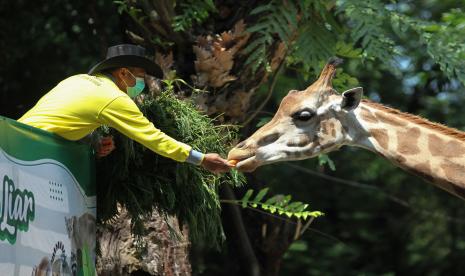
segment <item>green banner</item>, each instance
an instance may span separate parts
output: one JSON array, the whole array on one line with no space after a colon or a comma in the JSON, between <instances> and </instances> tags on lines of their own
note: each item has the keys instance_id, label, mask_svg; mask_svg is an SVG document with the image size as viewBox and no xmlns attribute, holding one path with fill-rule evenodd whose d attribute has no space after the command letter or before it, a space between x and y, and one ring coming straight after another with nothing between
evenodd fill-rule
<instances>
[{"instance_id":1,"label":"green banner","mask_svg":"<svg viewBox=\"0 0 465 276\"><path fill-rule=\"evenodd\" d=\"M95 227L96 210L95 167L93 153L89 146L81 143L69 141L48 132L40 130L0 116L0 271L2 275L95 275Z\"/></svg>"}]
</instances>

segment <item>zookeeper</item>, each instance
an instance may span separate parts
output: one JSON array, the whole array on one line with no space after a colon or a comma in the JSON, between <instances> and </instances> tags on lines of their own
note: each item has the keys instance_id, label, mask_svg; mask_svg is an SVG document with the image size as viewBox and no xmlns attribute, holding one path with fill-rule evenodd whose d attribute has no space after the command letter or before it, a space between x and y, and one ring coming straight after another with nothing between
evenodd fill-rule
<instances>
[{"instance_id":1,"label":"zookeeper","mask_svg":"<svg viewBox=\"0 0 465 276\"><path fill-rule=\"evenodd\" d=\"M141 112L132 99L141 93L145 86L145 73L161 78L163 72L155 63L145 57L145 48L136 45L122 44L108 48L106 58L95 66L86 74L80 74L72 76L62 81L40 99L34 107L23 115L18 121L56 134L66 139L75 141L83 138L91 133L101 125L108 125L160 155L167 157L180 162L188 162L193 164L200 165L211 172L218 173L229 171L231 166L216 153L209 153L205 154L195 150L191 147L170 137L155 127ZM104 156L110 153L114 148L113 139L109 137L102 139L102 146L97 151L97 156Z\"/></svg>"}]
</instances>

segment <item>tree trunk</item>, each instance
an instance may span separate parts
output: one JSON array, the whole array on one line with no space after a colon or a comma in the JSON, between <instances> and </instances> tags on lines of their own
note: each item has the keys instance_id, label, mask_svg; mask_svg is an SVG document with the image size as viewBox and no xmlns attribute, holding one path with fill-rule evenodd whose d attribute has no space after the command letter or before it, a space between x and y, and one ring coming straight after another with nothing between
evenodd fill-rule
<instances>
[{"instance_id":1,"label":"tree trunk","mask_svg":"<svg viewBox=\"0 0 465 276\"><path fill-rule=\"evenodd\" d=\"M144 224L148 232L139 241L131 234L130 229L131 219L129 218L125 209L119 207L119 216L104 226L100 225L97 232L98 248L100 255L97 259L97 269L98 275L108 276L139 275L147 275L180 276L191 275L191 268L188 256L189 243L188 232L185 226L181 233L177 218L169 216L165 220L158 212L154 211L152 215Z\"/></svg>"}]
</instances>

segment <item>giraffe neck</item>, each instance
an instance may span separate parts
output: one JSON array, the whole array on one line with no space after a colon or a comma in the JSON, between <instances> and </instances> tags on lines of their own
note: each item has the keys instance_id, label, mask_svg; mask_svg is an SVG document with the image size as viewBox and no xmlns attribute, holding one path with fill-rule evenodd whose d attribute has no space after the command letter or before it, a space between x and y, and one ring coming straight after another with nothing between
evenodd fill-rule
<instances>
[{"instance_id":1,"label":"giraffe neck","mask_svg":"<svg viewBox=\"0 0 465 276\"><path fill-rule=\"evenodd\" d=\"M363 101L355 112L357 134L352 132L352 144L366 148L375 152L389 160L398 166L423 178L441 188L465 200L465 133L439 124L432 123L425 119L374 103L367 101Z\"/></svg>"}]
</instances>

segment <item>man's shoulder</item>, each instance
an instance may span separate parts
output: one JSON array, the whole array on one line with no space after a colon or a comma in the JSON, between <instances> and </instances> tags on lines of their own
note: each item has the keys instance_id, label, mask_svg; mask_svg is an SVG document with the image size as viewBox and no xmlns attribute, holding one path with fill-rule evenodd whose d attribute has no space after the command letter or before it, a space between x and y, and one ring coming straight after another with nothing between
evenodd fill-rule
<instances>
[{"instance_id":1,"label":"man's shoulder","mask_svg":"<svg viewBox=\"0 0 465 276\"><path fill-rule=\"evenodd\" d=\"M94 85L99 87L103 85L104 85L104 80L96 76L85 74L80 74L72 76L70 78L84 81L89 82Z\"/></svg>"},{"instance_id":2,"label":"man's shoulder","mask_svg":"<svg viewBox=\"0 0 465 276\"><path fill-rule=\"evenodd\" d=\"M103 75L97 75L79 74L71 76L63 81L63 83L66 87L67 84L75 87L82 91L88 90L90 92L95 93L95 96L99 96L107 98L111 98L120 97L126 94L120 90L112 80L107 77Z\"/></svg>"},{"instance_id":3,"label":"man's shoulder","mask_svg":"<svg viewBox=\"0 0 465 276\"><path fill-rule=\"evenodd\" d=\"M108 78L102 75L77 74L69 77L66 79L62 81L65 82L77 82L83 85L88 85L93 86L96 88L101 88L119 91L118 87Z\"/></svg>"}]
</instances>

